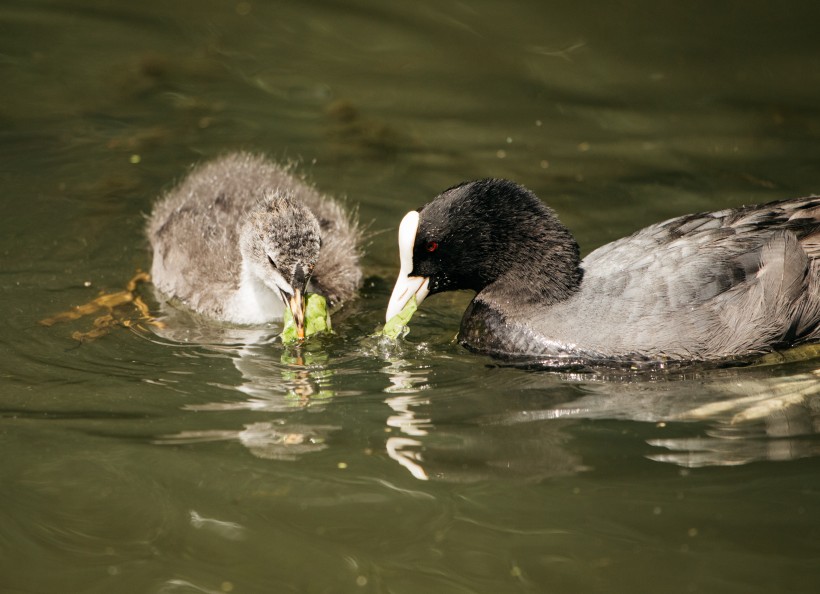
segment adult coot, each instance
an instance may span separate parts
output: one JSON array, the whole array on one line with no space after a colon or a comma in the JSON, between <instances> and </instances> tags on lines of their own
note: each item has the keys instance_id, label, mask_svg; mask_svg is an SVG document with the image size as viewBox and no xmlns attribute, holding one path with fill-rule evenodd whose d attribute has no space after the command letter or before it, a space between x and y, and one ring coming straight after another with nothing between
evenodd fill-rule
<instances>
[{"instance_id":1,"label":"adult coot","mask_svg":"<svg viewBox=\"0 0 820 594\"><path fill-rule=\"evenodd\" d=\"M651 226L595 250L581 261L575 238L531 191L508 180L491 179L467 182L447 190L425 206L404 216L399 231L401 270L387 309L387 320L400 311L414 295L419 303L429 294L464 288L477 292L462 318L458 341L470 349L498 356L546 358L572 362L651 360L704 361L745 356L820 339L820 197L810 197L678 217Z\"/></svg>"}]
</instances>

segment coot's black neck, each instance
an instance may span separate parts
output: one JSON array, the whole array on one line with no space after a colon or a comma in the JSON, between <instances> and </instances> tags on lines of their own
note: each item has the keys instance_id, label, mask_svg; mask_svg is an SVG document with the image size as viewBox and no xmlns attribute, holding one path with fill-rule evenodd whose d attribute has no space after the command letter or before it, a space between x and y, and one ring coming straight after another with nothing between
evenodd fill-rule
<instances>
[{"instance_id":1,"label":"coot's black neck","mask_svg":"<svg viewBox=\"0 0 820 594\"><path fill-rule=\"evenodd\" d=\"M525 241L521 243L515 259L508 260L508 265L496 278L479 291L482 300L495 299L509 300L511 303L549 305L563 301L577 291L583 279L583 270L580 265L579 247L566 229L560 234L553 228L548 239L544 238L534 241Z\"/></svg>"},{"instance_id":2,"label":"coot's black neck","mask_svg":"<svg viewBox=\"0 0 820 594\"><path fill-rule=\"evenodd\" d=\"M497 195L480 200L479 211L484 210L483 216L492 228L484 240L478 240L483 264L480 268L482 281L476 289L481 296L509 299L513 302L547 304L556 303L566 299L579 288L583 275L578 244L570 232L558 219L555 213L526 188L506 182L496 182L494 186L510 184L504 188L503 198Z\"/></svg>"}]
</instances>

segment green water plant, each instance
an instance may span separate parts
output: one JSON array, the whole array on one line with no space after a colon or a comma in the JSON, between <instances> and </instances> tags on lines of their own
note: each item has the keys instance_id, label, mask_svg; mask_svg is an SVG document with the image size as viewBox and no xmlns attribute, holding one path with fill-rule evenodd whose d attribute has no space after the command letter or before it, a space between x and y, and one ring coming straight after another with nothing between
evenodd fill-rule
<instances>
[{"instance_id":1,"label":"green water plant","mask_svg":"<svg viewBox=\"0 0 820 594\"><path fill-rule=\"evenodd\" d=\"M305 338L321 333L332 333L332 328L330 314L327 307L327 301L323 296L314 293L306 294L305 301ZM283 343L290 344L298 342L299 340L296 327L292 313L289 308L286 308L284 314L284 326L281 336Z\"/></svg>"},{"instance_id":2,"label":"green water plant","mask_svg":"<svg viewBox=\"0 0 820 594\"><path fill-rule=\"evenodd\" d=\"M401 311L388 320L379 334L384 335L392 339L396 339L404 330L417 309L418 305L414 295L407 303Z\"/></svg>"}]
</instances>

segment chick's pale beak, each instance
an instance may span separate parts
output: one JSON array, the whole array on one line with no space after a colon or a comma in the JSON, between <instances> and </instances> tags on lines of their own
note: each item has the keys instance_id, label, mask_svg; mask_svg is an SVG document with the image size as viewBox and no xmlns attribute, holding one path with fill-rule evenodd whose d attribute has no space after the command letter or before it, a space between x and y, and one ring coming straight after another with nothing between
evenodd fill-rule
<instances>
[{"instance_id":1,"label":"chick's pale beak","mask_svg":"<svg viewBox=\"0 0 820 594\"><path fill-rule=\"evenodd\" d=\"M409 211L402 220L399 227L398 238L400 261L400 271L387 308L386 321L388 321L401 311L414 295L416 298L416 304L420 304L429 293L429 279L421 276L409 276L413 269L413 251L420 218L418 211Z\"/></svg>"},{"instance_id":2,"label":"chick's pale beak","mask_svg":"<svg viewBox=\"0 0 820 594\"><path fill-rule=\"evenodd\" d=\"M291 311L296 329L297 337L302 340L305 336L305 304L302 291L299 289L295 289L294 294L288 298L288 305Z\"/></svg>"}]
</instances>

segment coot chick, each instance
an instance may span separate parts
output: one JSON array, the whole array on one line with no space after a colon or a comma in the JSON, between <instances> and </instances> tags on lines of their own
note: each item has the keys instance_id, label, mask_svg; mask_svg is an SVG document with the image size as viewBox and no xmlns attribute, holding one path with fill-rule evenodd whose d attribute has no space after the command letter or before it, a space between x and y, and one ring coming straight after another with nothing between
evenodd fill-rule
<instances>
[{"instance_id":1,"label":"coot chick","mask_svg":"<svg viewBox=\"0 0 820 594\"><path fill-rule=\"evenodd\" d=\"M324 196L285 167L253 154L241 152L226 155L195 167L186 178L157 202L149 219L147 232L153 251L152 280L160 292L181 302L194 311L216 320L240 324L259 324L282 319L286 304L291 309L298 332L304 337L304 297L306 290L326 296L331 306L352 299L360 284L359 247L360 235L355 220L336 202Z\"/></svg>"},{"instance_id":2,"label":"coot chick","mask_svg":"<svg viewBox=\"0 0 820 594\"><path fill-rule=\"evenodd\" d=\"M387 320L400 311L414 295L419 304L428 294L463 288L477 292L462 318L458 340L471 350L507 358L523 357L582 364L619 361L710 361L747 356L820 339L820 198L816 196L678 217L645 228L632 235L600 247L581 261L577 242L552 211L529 190L508 180L489 179L467 182L446 190L425 206L404 216L399 231L401 270L388 306Z\"/></svg>"}]
</instances>

